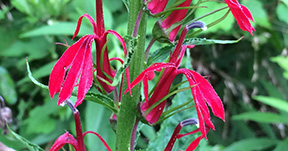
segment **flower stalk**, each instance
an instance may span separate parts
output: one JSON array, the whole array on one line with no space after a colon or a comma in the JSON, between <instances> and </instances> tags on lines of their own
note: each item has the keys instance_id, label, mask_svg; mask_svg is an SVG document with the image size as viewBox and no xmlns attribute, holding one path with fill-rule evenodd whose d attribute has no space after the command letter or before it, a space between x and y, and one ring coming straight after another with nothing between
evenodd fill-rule
<instances>
[{"instance_id":1,"label":"flower stalk","mask_svg":"<svg viewBox=\"0 0 288 151\"><path fill-rule=\"evenodd\" d=\"M141 20L137 20L138 15L142 8L142 2L140 1L131 0L129 1L128 26L127 35L133 36L133 33L136 33L135 24L139 24L136 22L140 22L139 25L137 37L137 44L136 46L132 46L130 42L126 42L127 44L127 48L128 52L134 49L134 53L130 62L129 67L130 77L134 79L143 70L144 54L146 26L146 14L142 14ZM135 117L137 110L136 110L140 95L140 85L133 88L131 97L130 94L126 94L122 97L121 101L120 110L117 116L116 142L116 150L121 151L127 151L127 149L130 149L132 133L136 117ZM127 87L127 84L124 76L124 78L123 88Z\"/></svg>"}]
</instances>

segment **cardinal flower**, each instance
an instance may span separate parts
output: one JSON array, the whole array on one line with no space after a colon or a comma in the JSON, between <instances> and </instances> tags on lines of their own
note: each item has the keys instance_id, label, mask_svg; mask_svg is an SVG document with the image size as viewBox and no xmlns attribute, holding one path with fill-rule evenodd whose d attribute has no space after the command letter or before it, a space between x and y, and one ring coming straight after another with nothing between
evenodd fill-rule
<instances>
[{"instance_id":1,"label":"cardinal flower","mask_svg":"<svg viewBox=\"0 0 288 151\"><path fill-rule=\"evenodd\" d=\"M194 134L200 131L200 129L198 128L195 130L185 134L179 134L181 129L185 126L198 124L198 120L193 118L189 118L191 119L187 119L179 123L176 127L167 145L164 150L165 151L171 151L174 145L176 140L188 135ZM193 151L198 145L200 141L200 140L204 138L203 134L197 138L192 142L191 143L186 150L187 151ZM209 127L205 127L206 134L209 130L210 129Z\"/></svg>"},{"instance_id":2,"label":"cardinal flower","mask_svg":"<svg viewBox=\"0 0 288 151\"><path fill-rule=\"evenodd\" d=\"M126 47L125 43L123 39L116 31L110 30L105 31L104 26L102 7L102 0L96 0L97 8L97 25L92 17L87 14L85 14L79 18L78 22L73 38L76 37L80 29L81 22L83 17L87 18L90 22L93 28L93 34L85 36L81 38L75 43L68 48L55 65L51 73L49 81L49 90L51 98L57 93L60 92L59 96L58 105L62 103L66 100L70 98L74 87L78 85L77 100L75 104L75 107L81 104L87 92L90 88L92 84L93 80L93 65L91 49L92 42L95 41L96 47L96 74L97 76L95 80L98 88L100 92L105 93L105 92L109 93L114 90L115 86L111 86L106 82L112 83L112 81L116 71L111 67L110 62L112 60L121 60L120 58L116 58L108 59L108 52L106 46L108 33L112 34L118 38L122 45L126 57ZM129 77L126 78L129 84ZM78 84L76 84L78 79L80 79ZM65 75L68 70L67 76Z\"/></svg>"},{"instance_id":3,"label":"cardinal flower","mask_svg":"<svg viewBox=\"0 0 288 151\"><path fill-rule=\"evenodd\" d=\"M67 131L62 135L58 137L52 146L49 151L57 151L61 149L65 144L70 144L74 147L75 151L86 151L86 149L84 143L84 138L86 134L93 134L97 136L104 145L108 151L111 151L110 147L108 145L105 141L98 133L91 131L87 131L83 133L82 134L82 129L80 117L78 110L75 107L74 109L73 103L69 100L67 100L67 105L69 106L73 113L74 114L75 124L77 139L76 139L68 132Z\"/></svg>"},{"instance_id":4,"label":"cardinal flower","mask_svg":"<svg viewBox=\"0 0 288 151\"><path fill-rule=\"evenodd\" d=\"M225 0L225 1L230 9L232 13L238 24L243 31L248 31L252 36L253 34L252 32L256 30L251 26L250 20L254 22L253 18L249 10L244 6L240 4L239 4L238 0Z\"/></svg>"},{"instance_id":5,"label":"cardinal flower","mask_svg":"<svg viewBox=\"0 0 288 151\"><path fill-rule=\"evenodd\" d=\"M201 28L204 28L200 22L194 22L184 28L181 34L178 42L175 49L171 55L168 63L155 63L150 66L143 71L135 80L131 82L131 89L137 84L142 81L144 86L144 92L145 100L140 107L143 114L147 121L151 124L157 122L161 115L165 106L166 100L160 103L157 101L159 101L169 93L169 90L174 79L178 74L184 74L188 80L191 87L191 92L192 92L199 120L200 130L206 139L206 135L205 126L206 125L210 128L215 129L210 117L209 108L208 110L207 104L211 108L214 115L218 117L224 121L224 109L221 100L213 88L208 81L196 72L192 70L186 69L179 69L180 63L184 55L187 46L182 45L186 34L189 29L197 27L199 24ZM164 67L164 70L159 81L156 86L150 98L148 98L148 80L152 79L154 75L154 71L161 71ZM155 103L159 103L157 106L152 109L150 109Z\"/></svg>"}]
</instances>

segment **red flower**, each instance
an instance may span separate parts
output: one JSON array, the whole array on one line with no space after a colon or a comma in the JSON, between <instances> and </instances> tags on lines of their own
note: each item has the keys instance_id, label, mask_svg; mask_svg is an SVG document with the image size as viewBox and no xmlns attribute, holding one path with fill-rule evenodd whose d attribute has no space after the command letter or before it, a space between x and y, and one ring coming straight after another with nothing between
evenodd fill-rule
<instances>
[{"instance_id":1,"label":"red flower","mask_svg":"<svg viewBox=\"0 0 288 151\"><path fill-rule=\"evenodd\" d=\"M184 74L188 80L191 87L191 91L194 99L198 117L199 119L200 129L204 137L206 138L205 124L206 125L214 130L214 126L210 118L209 110L207 104L210 106L214 115L220 118L224 121L224 109L221 100L207 80L200 75L194 71L187 69L178 69L181 61L184 55L187 46L182 45L183 42L189 28L189 27L194 28L194 25L203 25L198 23L192 23L193 25L187 25L183 30L181 34L178 42L174 51L171 55L168 63L155 63L143 71L131 84L131 89L142 80L143 82L144 88L145 102L141 106L141 111L143 112L146 119L150 124L157 122L162 113L165 106L166 100L162 102L150 111L149 108L164 97L168 95L170 87L176 75L180 74ZM151 74L155 71L159 71L164 68L165 68L161 77L151 97L148 99L148 80L151 80ZM128 91L126 90L124 93Z\"/></svg>"},{"instance_id":2,"label":"red flower","mask_svg":"<svg viewBox=\"0 0 288 151\"><path fill-rule=\"evenodd\" d=\"M91 131L87 131L84 133L82 133L82 129L80 117L78 110L75 108L70 100L69 101L68 99L67 104L71 109L74 115L77 139L76 139L68 132L67 131L62 135L58 137L49 151L57 151L61 149L65 144L71 144L74 148L77 151L86 151L86 149L84 143L84 138L86 134L90 133L96 135L104 145L108 151L111 151L110 147L109 147L105 141L98 133Z\"/></svg>"},{"instance_id":3,"label":"red flower","mask_svg":"<svg viewBox=\"0 0 288 151\"><path fill-rule=\"evenodd\" d=\"M185 134L179 134L180 130L185 126L198 124L198 123L197 119L191 118L189 119L187 119L179 123L176 127L166 147L165 147L164 151L171 151L173 147L176 140L188 135L194 134L200 131L200 129L199 128L195 130ZM197 138L192 142L191 143L186 150L187 151L193 151L198 145L200 141L200 140L204 138L204 136L203 134ZM209 133L208 132L210 128L209 127L205 127L205 133Z\"/></svg>"},{"instance_id":4,"label":"red flower","mask_svg":"<svg viewBox=\"0 0 288 151\"><path fill-rule=\"evenodd\" d=\"M176 10L172 11L170 15L162 21L161 26L164 30L166 30L172 26L174 24L180 21L185 17L188 10L186 9L179 9L181 10ZM179 25L167 33L169 40L173 42L174 41L179 30L181 26L182 25ZM192 0L185 0L184 2L177 6L178 7L186 7L191 5Z\"/></svg>"},{"instance_id":5,"label":"red flower","mask_svg":"<svg viewBox=\"0 0 288 151\"><path fill-rule=\"evenodd\" d=\"M243 31L248 31L252 36L253 34L252 32L256 30L251 26L250 20L254 22L253 18L249 10L244 6L240 4L239 3L237 0L225 0L225 1L230 9L232 13L238 24Z\"/></svg>"},{"instance_id":6,"label":"red flower","mask_svg":"<svg viewBox=\"0 0 288 151\"><path fill-rule=\"evenodd\" d=\"M112 30L108 30L104 33L104 26L102 10L102 6L102 1L96 1L97 3L101 2L98 6L100 7L100 12L97 8L97 25L93 18L87 14L85 14L79 18L77 26L73 38L75 38L79 31L81 23L83 17L85 17L89 20L92 25L94 34L85 36L80 39L66 50L55 65L51 73L49 81L49 90L51 98L58 92L60 91L59 97L58 104L59 105L71 97L72 91L78 80L80 76L78 87L77 100L75 104L75 107L81 104L87 92L90 88L92 84L93 80L93 65L91 49L92 42L95 41L96 45L96 67L97 75L96 80L99 91L104 92L110 93L116 87L111 86L106 83L107 81L111 83L116 72L115 70L111 68L110 61L113 60L122 60L119 58L114 58L109 61L108 54L106 45L107 41L106 38L108 33L112 34L117 37L123 46L124 52L126 57L126 47L125 43L123 39L119 34ZM65 74L69 67L70 69L64 81ZM128 76L127 81L130 80Z\"/></svg>"},{"instance_id":7,"label":"red flower","mask_svg":"<svg viewBox=\"0 0 288 151\"><path fill-rule=\"evenodd\" d=\"M148 10L152 13L150 14L154 14L152 15L162 12L166 6L168 2L168 0L151 0L147 3L147 6Z\"/></svg>"}]
</instances>

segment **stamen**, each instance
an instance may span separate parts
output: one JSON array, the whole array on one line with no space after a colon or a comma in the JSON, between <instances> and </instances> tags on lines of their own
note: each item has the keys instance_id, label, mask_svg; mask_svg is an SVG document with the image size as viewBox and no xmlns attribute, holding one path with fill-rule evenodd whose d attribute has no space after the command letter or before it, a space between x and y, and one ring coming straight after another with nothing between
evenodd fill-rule
<instances>
[{"instance_id":1,"label":"stamen","mask_svg":"<svg viewBox=\"0 0 288 151\"><path fill-rule=\"evenodd\" d=\"M205 23L201 21L194 21L196 22L192 22L192 23L187 25L186 28L189 30L196 28L200 28L204 31L208 30L207 29L207 27Z\"/></svg>"},{"instance_id":2,"label":"stamen","mask_svg":"<svg viewBox=\"0 0 288 151\"><path fill-rule=\"evenodd\" d=\"M76 110L78 109L74 108L73 102L69 99L68 99L65 101L66 103L73 112L74 113L78 111Z\"/></svg>"},{"instance_id":3,"label":"stamen","mask_svg":"<svg viewBox=\"0 0 288 151\"><path fill-rule=\"evenodd\" d=\"M189 125L193 125L198 124L198 119L194 118L191 118L187 119L181 122L180 123L182 127Z\"/></svg>"}]
</instances>

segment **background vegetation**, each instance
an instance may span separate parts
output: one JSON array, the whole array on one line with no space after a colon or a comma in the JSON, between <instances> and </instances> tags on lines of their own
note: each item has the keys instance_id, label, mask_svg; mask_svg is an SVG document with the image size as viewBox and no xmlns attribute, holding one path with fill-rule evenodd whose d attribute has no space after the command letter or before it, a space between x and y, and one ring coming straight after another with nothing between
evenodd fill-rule
<instances>
[{"instance_id":1,"label":"background vegetation","mask_svg":"<svg viewBox=\"0 0 288 151\"><path fill-rule=\"evenodd\" d=\"M256 30L253 36L240 30L231 13L225 20L201 33L200 37L219 39L236 39L245 36L238 44L198 46L192 49L187 56L186 66L190 66L203 75L209 75L212 84L224 102L226 117L225 123L213 117L216 128L215 132L209 131L208 141L202 140L200 144L199 150L208 150L231 151L267 150L282 151L288 148L287 126L288 122L288 59L287 55L288 37L288 0L243 0L239 2L249 8L255 20L254 26ZM4 97L7 105L13 111L13 121L11 125L11 129L32 142L39 145L43 148L48 149L58 136L62 134L65 129L73 133L74 127L72 113L67 107L60 107L56 105L56 98L51 100L47 90L34 85L28 77L25 62L27 56L34 78L47 85L51 70L59 57L67 48L62 45L56 45L55 43L65 43L72 44L71 36L73 35L78 17L85 13L95 16L95 0L1 0L0 5L0 95ZM112 112L97 104L86 101L79 108L82 117L84 129L97 131L108 143L112 149L115 142L115 133L110 129L109 118ZM158 150L167 144L169 138L162 135L167 131L171 133L179 121L177 116L196 116L194 110L188 111L173 116L164 122L161 127L151 127L139 124L142 126L137 145L138 149ZM104 13L106 29L114 29L122 35L126 35L127 13L125 6L121 0L104 0ZM6 135L0 134L0 142L17 150L25 150L26 146L10 134ZM209 8L199 8L195 13L195 18L223 6L223 4L213 2L204 4ZM111 56L124 56L116 39L112 38L108 44ZM105 150L100 141L93 137L87 136L88 150ZM151 37L152 27L157 20L150 17L148 21L148 27L147 45ZM222 11L204 20L207 24L221 17L226 13ZM90 26L87 21L86 28L82 25L79 36L92 33ZM184 97L191 96L191 92L187 91L176 96L173 100L179 100ZM175 148L182 149L180 144L191 143L185 141L179 141ZM191 141L195 138L187 138ZM182 102L175 101L174 104Z\"/></svg>"}]
</instances>

